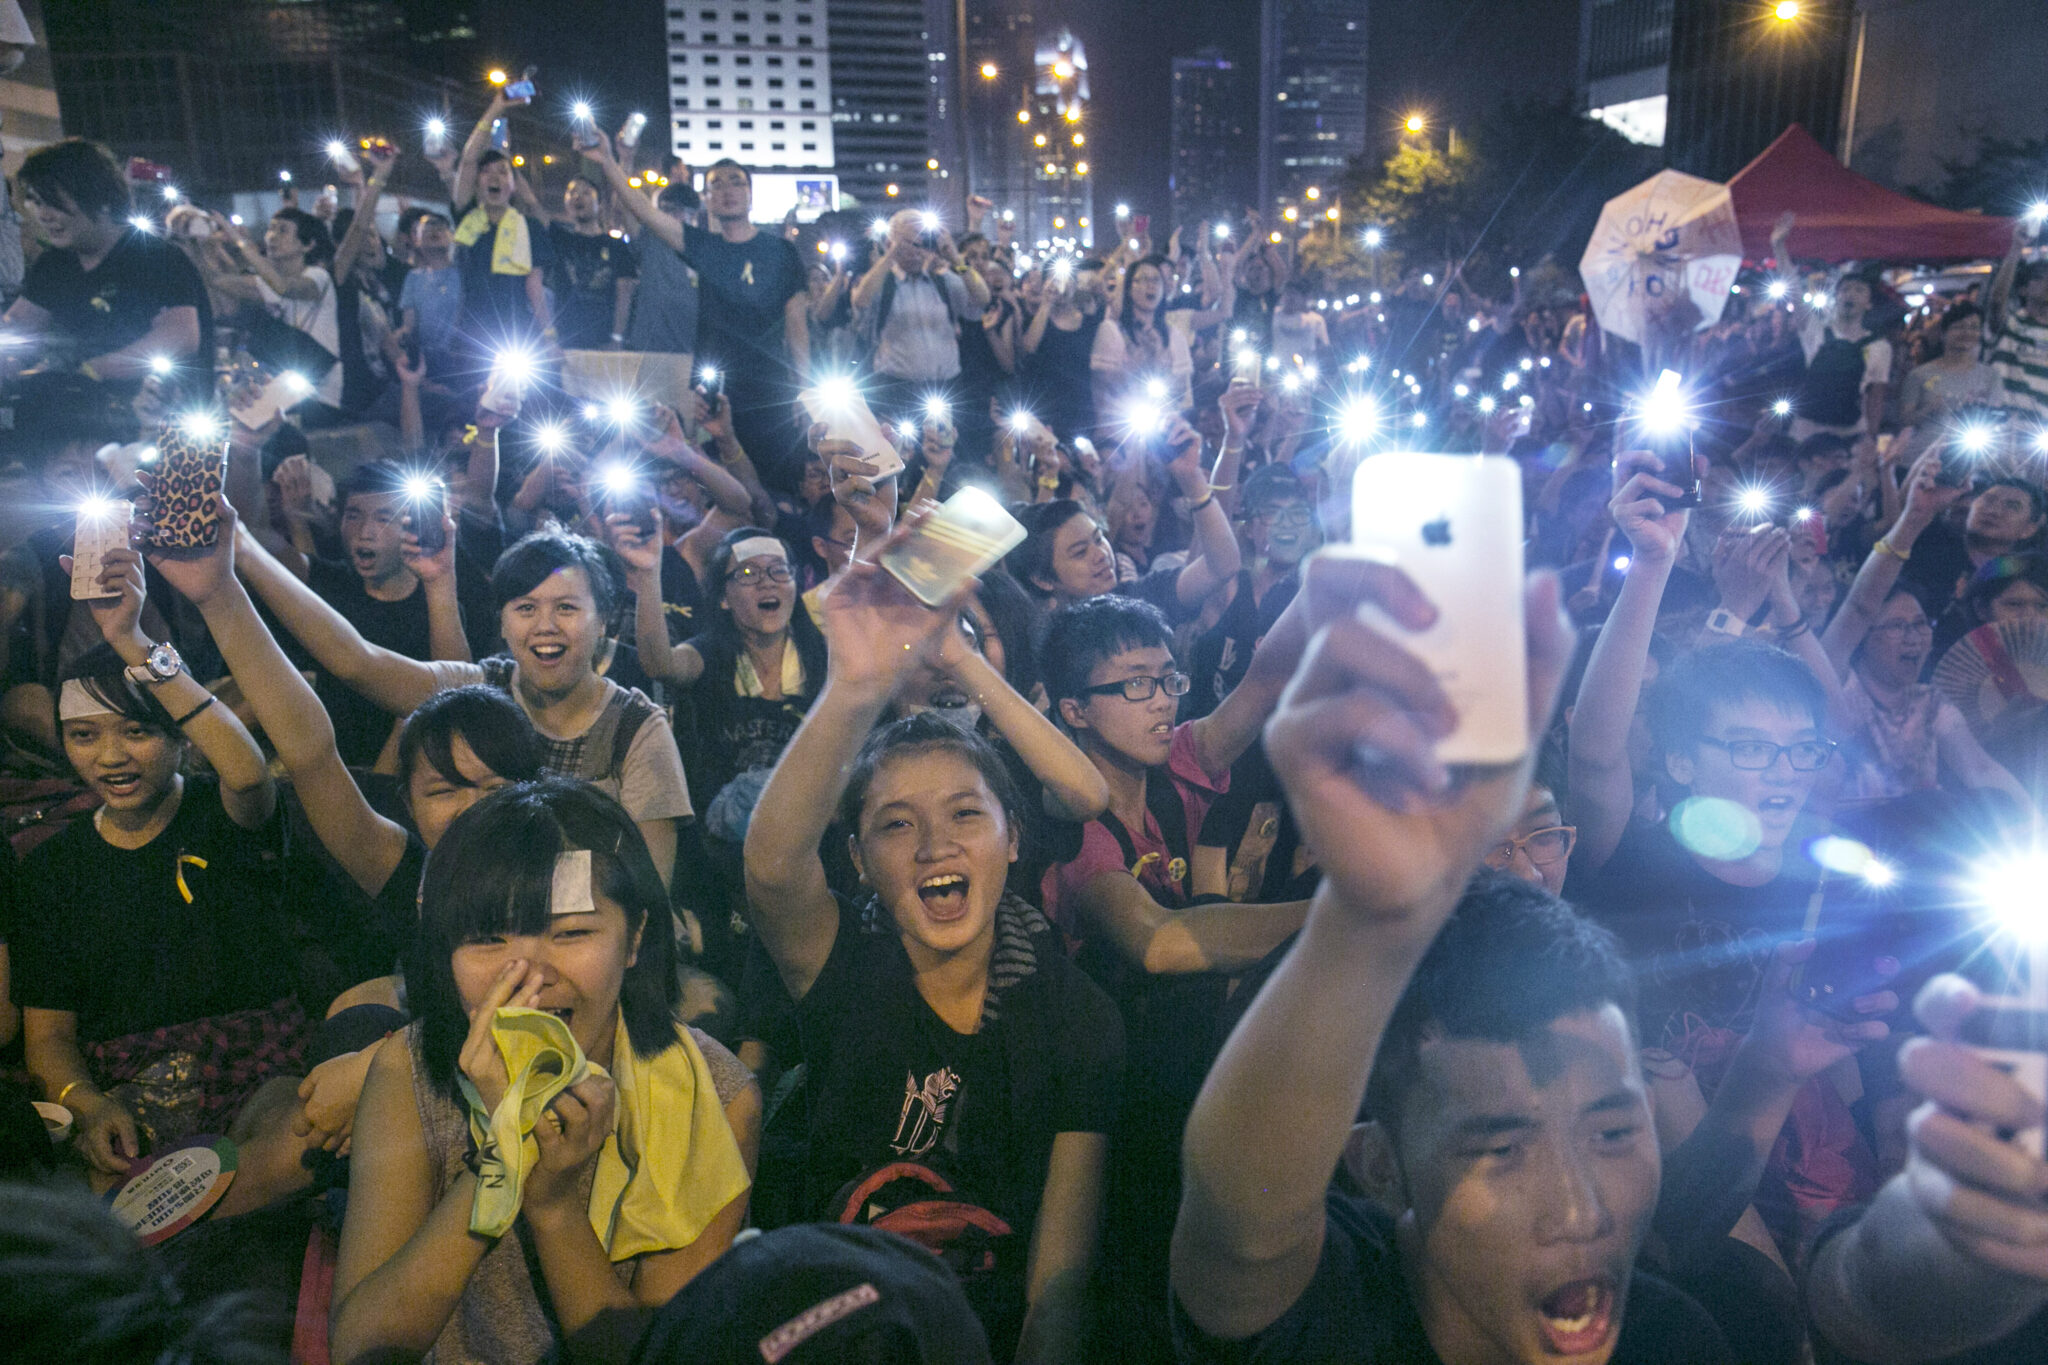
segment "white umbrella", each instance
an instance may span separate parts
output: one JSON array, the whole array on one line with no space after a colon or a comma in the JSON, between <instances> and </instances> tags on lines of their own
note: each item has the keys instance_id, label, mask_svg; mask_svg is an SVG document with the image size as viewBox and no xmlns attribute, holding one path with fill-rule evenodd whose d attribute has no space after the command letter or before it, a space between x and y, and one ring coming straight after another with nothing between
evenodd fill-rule
<instances>
[{"instance_id":1,"label":"white umbrella","mask_svg":"<svg viewBox=\"0 0 2048 1365\"><path fill-rule=\"evenodd\" d=\"M1653 332L1668 331L1682 319L1696 330L1718 322L1741 263L1741 239L1728 188L1721 184L1667 169L1606 203L1579 267L1598 321L1606 332L1642 345Z\"/></svg>"}]
</instances>

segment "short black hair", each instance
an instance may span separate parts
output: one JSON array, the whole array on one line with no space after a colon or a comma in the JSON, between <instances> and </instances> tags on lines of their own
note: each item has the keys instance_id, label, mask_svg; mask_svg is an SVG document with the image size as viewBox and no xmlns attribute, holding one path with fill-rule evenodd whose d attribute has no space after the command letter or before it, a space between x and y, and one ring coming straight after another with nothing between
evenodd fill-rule
<instances>
[{"instance_id":1,"label":"short black hair","mask_svg":"<svg viewBox=\"0 0 2048 1365\"><path fill-rule=\"evenodd\" d=\"M1047 594L1037 583L1040 578L1053 579L1054 542L1058 531L1076 516L1091 515L1079 502L1071 498L1057 498L1050 501L1012 509L1027 533L1025 540L1005 557L1004 566L1025 591L1043 599Z\"/></svg>"},{"instance_id":2,"label":"short black hair","mask_svg":"<svg viewBox=\"0 0 2048 1365\"><path fill-rule=\"evenodd\" d=\"M59 704L64 683L75 680L97 701L123 718L164 734L174 741L183 741L182 733L153 691L141 688L126 677L126 666L110 644L103 642L85 651L59 672L57 693Z\"/></svg>"},{"instance_id":3,"label":"short black hair","mask_svg":"<svg viewBox=\"0 0 2048 1365\"><path fill-rule=\"evenodd\" d=\"M530 533L505 550L495 563L490 578L495 607L499 610L518 598L528 595L554 572L564 569L583 569L599 616L609 622L620 600L619 581L606 554L594 540L564 531L549 529Z\"/></svg>"},{"instance_id":4,"label":"short black hair","mask_svg":"<svg viewBox=\"0 0 2048 1365\"><path fill-rule=\"evenodd\" d=\"M1053 702L1082 696L1093 668L1126 649L1158 647L1172 649L1173 629L1161 609L1147 602L1113 593L1063 606L1050 616L1040 649L1049 696Z\"/></svg>"},{"instance_id":5,"label":"short black hair","mask_svg":"<svg viewBox=\"0 0 2048 1365\"><path fill-rule=\"evenodd\" d=\"M2025 581L2048 593L2048 556L2038 552L2028 552L1994 558L1979 568L1966 590L1964 600L1967 619L1974 625L1990 622L1993 602L2016 582Z\"/></svg>"},{"instance_id":6,"label":"short black hair","mask_svg":"<svg viewBox=\"0 0 2048 1365\"><path fill-rule=\"evenodd\" d=\"M551 776L498 789L459 815L427 858L419 891L420 915L405 967L409 998L422 1025L422 1051L430 1077L452 1095L457 1092L457 1060L470 1026L455 986L451 957L462 944L489 933L537 934L549 923L555 862L562 852L590 850L593 890L623 907L630 932L641 934L637 959L626 970L618 1003L635 1055L650 1059L676 1044L680 987L674 967L675 939L669 900L636 824L620 804L587 783Z\"/></svg>"},{"instance_id":7,"label":"short black hair","mask_svg":"<svg viewBox=\"0 0 2048 1365\"><path fill-rule=\"evenodd\" d=\"M708 165L704 173L707 185L711 172L724 168L739 170L746 178L751 188L751 171L741 163L731 158L722 158Z\"/></svg>"},{"instance_id":8,"label":"short black hair","mask_svg":"<svg viewBox=\"0 0 2048 1365\"><path fill-rule=\"evenodd\" d=\"M495 147L487 150L479 157L477 169L480 170L488 166L499 163L511 164L511 155Z\"/></svg>"},{"instance_id":9,"label":"short black hair","mask_svg":"<svg viewBox=\"0 0 2048 1365\"><path fill-rule=\"evenodd\" d=\"M1965 300L1954 304L1943 312L1938 323L1938 329L1944 331L1949 327L1973 320L1981 321L1985 318L1984 310L1973 301Z\"/></svg>"},{"instance_id":10,"label":"short black hair","mask_svg":"<svg viewBox=\"0 0 2048 1365\"><path fill-rule=\"evenodd\" d=\"M2028 499L2035 519L2048 518L2048 493L2039 485L2018 475L2000 474L1989 478L1976 485L1972 491L1973 498L1994 487L2009 487L2024 493Z\"/></svg>"},{"instance_id":11,"label":"short black hair","mask_svg":"<svg viewBox=\"0 0 2048 1365\"><path fill-rule=\"evenodd\" d=\"M128 182L113 154L102 144L80 138L69 138L41 148L25 157L16 175L23 189L47 204L60 208L68 204L89 217L125 218L133 205Z\"/></svg>"},{"instance_id":12,"label":"short black hair","mask_svg":"<svg viewBox=\"0 0 2048 1365\"><path fill-rule=\"evenodd\" d=\"M509 693L481 682L435 693L407 716L400 734L397 759L399 783L406 788L422 760L452 784L470 785L457 768L452 752L452 743L459 735L491 772L511 781L526 781L542 777L543 759L541 740L530 719Z\"/></svg>"},{"instance_id":13,"label":"short black hair","mask_svg":"<svg viewBox=\"0 0 2048 1365\"><path fill-rule=\"evenodd\" d=\"M281 220L291 224L299 241L304 247L306 260L315 264L332 258L334 246L326 224L313 215L295 207L285 206L275 211L270 217L273 222Z\"/></svg>"},{"instance_id":14,"label":"short black hair","mask_svg":"<svg viewBox=\"0 0 2048 1365\"><path fill-rule=\"evenodd\" d=\"M990 573L982 577L974 594L998 636L1004 653L1005 679L1020 695L1029 697L1042 679L1035 635L1036 615L1028 594L1006 573Z\"/></svg>"},{"instance_id":15,"label":"short black hair","mask_svg":"<svg viewBox=\"0 0 2048 1365\"><path fill-rule=\"evenodd\" d=\"M695 212L701 208L701 198L693 187L683 182L674 182L662 188L657 198L657 206L672 215L687 212Z\"/></svg>"},{"instance_id":16,"label":"short black hair","mask_svg":"<svg viewBox=\"0 0 2048 1365\"><path fill-rule=\"evenodd\" d=\"M436 221L452 229L453 223L447 214L419 206L414 206L401 213L400 232L407 237L415 237L420 224ZM411 215L408 221L407 215Z\"/></svg>"},{"instance_id":17,"label":"short black hair","mask_svg":"<svg viewBox=\"0 0 2048 1365\"><path fill-rule=\"evenodd\" d=\"M1659 677L1650 697L1649 720L1655 743L1666 754L1691 749L1705 733L1712 705L1755 700L1789 711L1805 711L1817 727L1825 728L1828 715L1826 692L1807 664L1777 647L1753 641L1736 641L1697 648L1680 655Z\"/></svg>"},{"instance_id":18,"label":"short black hair","mask_svg":"<svg viewBox=\"0 0 2048 1365\"><path fill-rule=\"evenodd\" d=\"M337 511L345 510L349 499L356 496L398 494L405 491L406 470L394 460L387 458L378 458L363 462L352 469L336 483L335 504Z\"/></svg>"},{"instance_id":19,"label":"short black hair","mask_svg":"<svg viewBox=\"0 0 2048 1365\"><path fill-rule=\"evenodd\" d=\"M1372 1065L1365 1098L1365 1114L1397 1136L1405 1100L1419 1078L1421 1050L1426 1041L1447 1037L1513 1043L1532 1036L1565 1015L1617 1004L1634 1028L1636 996L1633 974L1614 935L1535 884L1482 867L1414 971L1394 1010Z\"/></svg>"},{"instance_id":20,"label":"short black hair","mask_svg":"<svg viewBox=\"0 0 2048 1365\"><path fill-rule=\"evenodd\" d=\"M840 801L838 818L847 831L858 837L861 809L875 777L884 763L907 755L947 752L973 765L1004 811L1005 823L1013 830L1019 830L1023 813L1015 784L1002 757L984 738L933 712L923 711L899 719L873 730L856 756Z\"/></svg>"}]
</instances>

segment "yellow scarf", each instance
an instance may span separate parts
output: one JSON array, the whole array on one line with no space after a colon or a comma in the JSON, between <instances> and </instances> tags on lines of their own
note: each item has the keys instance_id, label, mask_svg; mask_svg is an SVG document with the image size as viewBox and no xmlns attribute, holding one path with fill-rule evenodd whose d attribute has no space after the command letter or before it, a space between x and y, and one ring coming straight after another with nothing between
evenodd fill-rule
<instances>
[{"instance_id":1,"label":"yellow scarf","mask_svg":"<svg viewBox=\"0 0 2048 1365\"><path fill-rule=\"evenodd\" d=\"M799 653L793 640L785 640L780 665L780 691L784 700L803 696L805 687L805 674ZM740 697L761 698L765 695L765 687L748 653L742 648L738 655L735 673L735 691Z\"/></svg>"},{"instance_id":2,"label":"yellow scarf","mask_svg":"<svg viewBox=\"0 0 2048 1365\"><path fill-rule=\"evenodd\" d=\"M677 1027L677 1044L648 1062L635 1056L622 1018L616 1029L612 1077L618 1093L615 1128L600 1151L589 1206L592 1227L613 1262L691 1245L715 1216L751 1185L744 1161L718 1100L708 1065L685 1027ZM486 1115L480 1097L466 1077L460 1080L479 1157L479 1182L470 1220L471 1232L496 1238L509 1231L519 1212L524 1181L539 1156L532 1129L546 1107L559 1093L589 1076L608 1073L587 1060L562 1019L542 1011L507 1006L497 1012L492 1033L512 1081L496 1110Z\"/></svg>"},{"instance_id":3,"label":"yellow scarf","mask_svg":"<svg viewBox=\"0 0 2048 1365\"><path fill-rule=\"evenodd\" d=\"M496 224L492 250L491 273L497 275L525 276L532 272L532 246L527 221L521 213L508 207ZM486 210L479 204L465 216L455 230L453 239L462 246L473 246L492 226Z\"/></svg>"}]
</instances>

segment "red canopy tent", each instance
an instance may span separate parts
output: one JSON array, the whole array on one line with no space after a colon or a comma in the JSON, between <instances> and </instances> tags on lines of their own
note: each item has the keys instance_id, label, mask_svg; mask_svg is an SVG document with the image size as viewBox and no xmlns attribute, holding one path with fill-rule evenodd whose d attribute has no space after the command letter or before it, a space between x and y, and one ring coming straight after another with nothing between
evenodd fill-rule
<instances>
[{"instance_id":1,"label":"red canopy tent","mask_svg":"<svg viewBox=\"0 0 2048 1365\"><path fill-rule=\"evenodd\" d=\"M1781 214L1789 209L1798 215L1788 248L1795 257L1808 260L1931 261L2001 257L2009 246L2013 220L1949 210L1919 202L1844 168L1802 125L1794 124L1728 182L1746 258L1759 261L1770 254L1770 235Z\"/></svg>"}]
</instances>

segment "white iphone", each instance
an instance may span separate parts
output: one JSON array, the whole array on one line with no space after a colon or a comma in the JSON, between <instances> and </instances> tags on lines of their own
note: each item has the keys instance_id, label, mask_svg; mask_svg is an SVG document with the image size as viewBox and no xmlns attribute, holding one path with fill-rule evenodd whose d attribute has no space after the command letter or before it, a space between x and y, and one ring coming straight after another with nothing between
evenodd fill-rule
<instances>
[{"instance_id":1,"label":"white iphone","mask_svg":"<svg viewBox=\"0 0 2048 1365\"><path fill-rule=\"evenodd\" d=\"M877 467L876 479L888 478L900 473L904 467L903 459L858 391L848 380L828 380L801 392L798 397L811 423L825 425L827 439L844 440L858 446L862 458Z\"/></svg>"},{"instance_id":2,"label":"white iphone","mask_svg":"<svg viewBox=\"0 0 2048 1365\"><path fill-rule=\"evenodd\" d=\"M1359 608L1365 622L1398 641L1433 670L1457 713L1456 729L1437 746L1439 760L1451 765L1497 765L1519 761L1529 748L1523 587L1524 583L1522 484L1518 465L1504 457L1390 452L1364 458L1353 478L1352 543L1402 569L1438 610L1437 624L1421 632L1406 631L1374 604Z\"/></svg>"}]
</instances>

